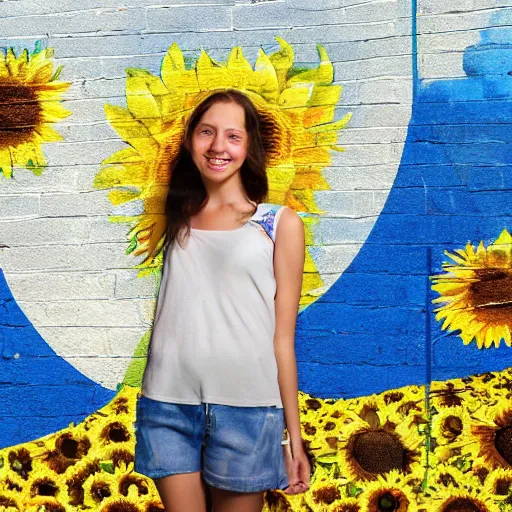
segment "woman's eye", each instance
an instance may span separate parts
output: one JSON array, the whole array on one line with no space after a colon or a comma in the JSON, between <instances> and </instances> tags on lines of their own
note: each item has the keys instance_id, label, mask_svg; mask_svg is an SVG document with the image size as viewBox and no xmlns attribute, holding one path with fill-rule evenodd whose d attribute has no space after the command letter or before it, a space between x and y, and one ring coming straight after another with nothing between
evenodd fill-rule
<instances>
[{"instance_id":1,"label":"woman's eye","mask_svg":"<svg viewBox=\"0 0 512 512\"><path fill-rule=\"evenodd\" d=\"M232 135L229 137L233 140L240 140L240 137L236 135Z\"/></svg>"}]
</instances>

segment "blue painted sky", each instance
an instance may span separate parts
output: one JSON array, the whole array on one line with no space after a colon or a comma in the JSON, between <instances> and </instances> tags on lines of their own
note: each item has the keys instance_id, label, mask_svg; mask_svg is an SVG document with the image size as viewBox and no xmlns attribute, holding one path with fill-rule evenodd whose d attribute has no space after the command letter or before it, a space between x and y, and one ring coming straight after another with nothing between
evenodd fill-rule
<instances>
[{"instance_id":1,"label":"blue painted sky","mask_svg":"<svg viewBox=\"0 0 512 512\"><path fill-rule=\"evenodd\" d=\"M323 397L359 396L409 384L418 384L512 366L512 349L503 345L498 349L478 350L475 343L465 347L456 333L443 333L432 315L431 299L437 296L430 291L429 275L440 273L445 251L464 247L468 241L491 243L505 227L512 231L512 59L512 29L499 27L482 31L479 44L466 49L464 56L465 78L417 84L412 116L400 168L384 209L362 249L344 274L323 297L299 316L297 346L301 390ZM504 15L492 19L492 24L510 24Z\"/></svg>"},{"instance_id":2,"label":"blue painted sky","mask_svg":"<svg viewBox=\"0 0 512 512\"><path fill-rule=\"evenodd\" d=\"M0 420L0 448L34 439L68 426L69 422L78 422L105 404L114 396L114 392L106 389L88 379L53 351L38 333L16 303L10 292L3 274L0 269L0 401L1 405Z\"/></svg>"}]
</instances>

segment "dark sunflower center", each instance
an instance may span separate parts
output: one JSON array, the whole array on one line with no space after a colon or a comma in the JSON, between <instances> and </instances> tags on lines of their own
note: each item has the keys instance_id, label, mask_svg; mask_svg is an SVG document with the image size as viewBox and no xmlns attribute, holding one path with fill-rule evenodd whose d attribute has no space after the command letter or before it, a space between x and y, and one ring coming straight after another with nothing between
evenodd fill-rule
<instances>
[{"instance_id":1,"label":"dark sunflower center","mask_svg":"<svg viewBox=\"0 0 512 512\"><path fill-rule=\"evenodd\" d=\"M5 148L9 146L16 146L31 139L35 128L41 121L42 108L35 92L33 88L19 83L0 81L0 148Z\"/></svg>"},{"instance_id":2,"label":"dark sunflower center","mask_svg":"<svg viewBox=\"0 0 512 512\"><path fill-rule=\"evenodd\" d=\"M10 465L12 470L20 475L23 479L27 480L29 474L32 470L32 460L30 454L27 449L21 448L18 452L14 451L10 452L8 457Z\"/></svg>"},{"instance_id":3,"label":"dark sunflower center","mask_svg":"<svg viewBox=\"0 0 512 512\"><path fill-rule=\"evenodd\" d=\"M386 493L379 497L377 505L379 512L394 512L398 510L400 504L398 499L393 496L390 492L386 492Z\"/></svg>"},{"instance_id":4,"label":"dark sunflower center","mask_svg":"<svg viewBox=\"0 0 512 512\"><path fill-rule=\"evenodd\" d=\"M111 496L111 492L110 488L107 483L102 482L98 482L91 486L91 494L95 502L100 503L102 500Z\"/></svg>"},{"instance_id":5,"label":"dark sunflower center","mask_svg":"<svg viewBox=\"0 0 512 512\"><path fill-rule=\"evenodd\" d=\"M76 440L69 438L64 438L60 446L61 452L65 457L74 459L78 457L78 443Z\"/></svg>"},{"instance_id":6,"label":"dark sunflower center","mask_svg":"<svg viewBox=\"0 0 512 512\"><path fill-rule=\"evenodd\" d=\"M335 501L341 498L340 491L333 485L328 485L318 489L313 492L314 500L318 503L323 503L329 505Z\"/></svg>"},{"instance_id":7,"label":"dark sunflower center","mask_svg":"<svg viewBox=\"0 0 512 512\"><path fill-rule=\"evenodd\" d=\"M454 438L458 436L462 433L463 428L463 424L461 418L454 416L449 416L444 420L443 425L445 436L450 438Z\"/></svg>"},{"instance_id":8,"label":"dark sunflower center","mask_svg":"<svg viewBox=\"0 0 512 512\"><path fill-rule=\"evenodd\" d=\"M107 438L111 441L116 442L114 443L125 442L130 439L130 434L126 428L123 424L118 422L115 422L110 424L103 430L102 437Z\"/></svg>"},{"instance_id":9,"label":"dark sunflower center","mask_svg":"<svg viewBox=\"0 0 512 512\"><path fill-rule=\"evenodd\" d=\"M512 484L512 479L502 478L504 479L499 479L496 481L495 488L495 493L499 495L503 495L505 496L509 494Z\"/></svg>"},{"instance_id":10,"label":"dark sunflower center","mask_svg":"<svg viewBox=\"0 0 512 512\"><path fill-rule=\"evenodd\" d=\"M127 496L128 494L128 490L131 485L135 485L137 487L139 495L144 495L148 494L148 489L147 485L144 480L135 476L131 475L126 475L128 476L123 477L119 484L119 491L122 495Z\"/></svg>"},{"instance_id":11,"label":"dark sunflower center","mask_svg":"<svg viewBox=\"0 0 512 512\"><path fill-rule=\"evenodd\" d=\"M449 503L448 506L443 508L441 512L487 512L485 508L480 507L477 503L470 499L466 498L457 498Z\"/></svg>"},{"instance_id":12,"label":"dark sunflower center","mask_svg":"<svg viewBox=\"0 0 512 512\"><path fill-rule=\"evenodd\" d=\"M373 474L380 474L388 472L394 469L404 470L406 465L406 458L407 452L400 440L396 436L389 432L382 430L368 431L360 434L356 434L352 447L352 455L363 470Z\"/></svg>"},{"instance_id":13,"label":"dark sunflower center","mask_svg":"<svg viewBox=\"0 0 512 512\"><path fill-rule=\"evenodd\" d=\"M496 448L498 452L509 465L512 466L512 426L508 426L496 431L495 436L494 443Z\"/></svg>"},{"instance_id":14,"label":"dark sunflower center","mask_svg":"<svg viewBox=\"0 0 512 512\"><path fill-rule=\"evenodd\" d=\"M49 480L43 480L37 482L33 485L32 492L32 496L40 495L41 496L54 496L58 493L58 488L55 483Z\"/></svg>"},{"instance_id":15,"label":"dark sunflower center","mask_svg":"<svg viewBox=\"0 0 512 512\"><path fill-rule=\"evenodd\" d=\"M502 308L509 309L512 313L512 272L504 269L487 268L474 271L478 280L470 285L470 290L472 297L472 302L475 307L480 308Z\"/></svg>"},{"instance_id":16,"label":"dark sunflower center","mask_svg":"<svg viewBox=\"0 0 512 512\"><path fill-rule=\"evenodd\" d=\"M18 507L17 506L16 502L12 499L0 495L0 507L4 507L7 508L12 507L16 509Z\"/></svg>"}]
</instances>

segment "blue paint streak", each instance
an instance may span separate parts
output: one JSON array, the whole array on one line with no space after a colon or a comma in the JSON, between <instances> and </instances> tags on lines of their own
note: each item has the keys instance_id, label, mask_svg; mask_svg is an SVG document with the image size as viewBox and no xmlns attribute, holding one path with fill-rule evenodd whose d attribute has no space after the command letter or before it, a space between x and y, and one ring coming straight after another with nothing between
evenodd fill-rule
<instances>
[{"instance_id":1,"label":"blue paint streak","mask_svg":"<svg viewBox=\"0 0 512 512\"><path fill-rule=\"evenodd\" d=\"M456 333L445 333L433 316L431 304L425 303L425 285L430 275L440 273L445 250L451 251L482 240L487 244L493 242L504 228L512 229L512 78L512 30L492 28L483 32L480 43L467 49L464 56L465 79L437 81L428 85L418 85L402 161L394 184L382 213L363 247L348 269L325 295L299 315L297 326L297 350L300 390L322 397L349 397L365 395L409 384L426 384L430 381L465 376L486 371L498 371L512 366L512 350L503 344L498 348L479 350L474 342L465 347Z\"/></svg>"},{"instance_id":2,"label":"blue paint streak","mask_svg":"<svg viewBox=\"0 0 512 512\"><path fill-rule=\"evenodd\" d=\"M431 302L433 298L432 296L431 285L428 275L425 281L425 297L426 301L425 306L427 313L425 317L426 321L426 342L425 346L426 352L426 383L430 383L432 379L432 324L433 310ZM427 267L429 276L434 274L432 267L432 253L431 248L427 248Z\"/></svg>"},{"instance_id":3,"label":"blue paint streak","mask_svg":"<svg viewBox=\"0 0 512 512\"><path fill-rule=\"evenodd\" d=\"M87 378L54 352L38 333L16 303L10 291L3 274L0 269L0 400L1 406L0 429L0 448L29 441L67 427L69 423L82 421L85 417L104 405L113 398L114 392L104 388Z\"/></svg>"},{"instance_id":4,"label":"blue paint streak","mask_svg":"<svg viewBox=\"0 0 512 512\"><path fill-rule=\"evenodd\" d=\"M412 16L411 34L412 40L412 69L413 103L417 96L420 83L419 77L418 54L417 22L417 0L412 0L411 4L412 10L411 16Z\"/></svg>"}]
</instances>

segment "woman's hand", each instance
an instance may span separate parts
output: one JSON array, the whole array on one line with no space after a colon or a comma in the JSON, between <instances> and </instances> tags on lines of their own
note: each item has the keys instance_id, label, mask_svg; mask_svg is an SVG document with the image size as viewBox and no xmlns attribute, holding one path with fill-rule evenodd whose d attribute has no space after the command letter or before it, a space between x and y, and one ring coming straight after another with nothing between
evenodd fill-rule
<instances>
[{"instance_id":1,"label":"woman's hand","mask_svg":"<svg viewBox=\"0 0 512 512\"><path fill-rule=\"evenodd\" d=\"M302 447L296 448L293 451L293 455L290 445L283 445L285 463L289 484L289 486L283 491L287 494L298 494L304 492L309 489L310 481L310 465L306 453Z\"/></svg>"}]
</instances>

